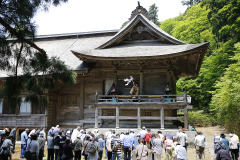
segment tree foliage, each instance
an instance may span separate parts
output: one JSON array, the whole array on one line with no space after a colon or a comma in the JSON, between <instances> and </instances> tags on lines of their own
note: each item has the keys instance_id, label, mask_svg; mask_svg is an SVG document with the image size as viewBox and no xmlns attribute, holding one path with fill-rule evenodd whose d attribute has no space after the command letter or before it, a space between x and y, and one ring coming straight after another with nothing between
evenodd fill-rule
<instances>
[{"instance_id":1,"label":"tree foliage","mask_svg":"<svg viewBox=\"0 0 240 160\"><path fill-rule=\"evenodd\" d=\"M239 39L240 17L240 0L232 0L228 1L224 0L202 0L202 2L196 1L184 1L191 3L190 8L183 14L172 19L167 20L162 23L161 28L170 34L179 39L188 43L199 43L209 41L210 45L209 50L204 59L199 75L196 77L181 78L177 83L177 92L182 92L185 88L191 96L195 111L196 110L204 110L204 112L210 114L217 119L217 121L231 131L235 131L239 133L240 124L239 113L239 98L238 93L240 89L238 85L240 73L238 72L239 68L239 45L240 37ZM236 122L233 126L232 122Z\"/></svg>"},{"instance_id":2,"label":"tree foliage","mask_svg":"<svg viewBox=\"0 0 240 160\"><path fill-rule=\"evenodd\" d=\"M149 19L157 25L160 25L160 22L158 20L158 10L159 12L158 8L155 3L151 5L148 12L149 14Z\"/></svg>"},{"instance_id":3,"label":"tree foliage","mask_svg":"<svg viewBox=\"0 0 240 160\"><path fill-rule=\"evenodd\" d=\"M213 98L211 102L211 112L215 114L217 118L219 123L224 124L227 129L232 132L240 133L240 106L239 108L240 100L240 83L239 85L240 77L240 43L236 43L235 46L236 52L235 50L235 55L231 58L235 63L231 64L226 70L220 80L216 82L216 86L215 84L216 89L213 93Z\"/></svg>"},{"instance_id":4,"label":"tree foliage","mask_svg":"<svg viewBox=\"0 0 240 160\"><path fill-rule=\"evenodd\" d=\"M197 4L203 0L183 0L181 1L182 5L184 5L188 6L188 8L192 7L193 5Z\"/></svg>"},{"instance_id":5,"label":"tree foliage","mask_svg":"<svg viewBox=\"0 0 240 160\"><path fill-rule=\"evenodd\" d=\"M4 87L0 92L0 96L5 98L5 101L11 104L12 107L17 107L20 98L19 96L22 91L27 91L30 93L26 100L36 104L41 100L46 101L45 90L55 88L61 84L76 83L76 73L68 68L65 64L56 57L49 58L44 50L36 45L34 41L36 30L36 26L32 19L38 11L42 9L47 10L50 5L58 6L61 2L65 2L68 0L36 0L32 1L26 0L0 0L0 68L1 72L5 72L8 76L5 80Z\"/></svg>"}]
</instances>

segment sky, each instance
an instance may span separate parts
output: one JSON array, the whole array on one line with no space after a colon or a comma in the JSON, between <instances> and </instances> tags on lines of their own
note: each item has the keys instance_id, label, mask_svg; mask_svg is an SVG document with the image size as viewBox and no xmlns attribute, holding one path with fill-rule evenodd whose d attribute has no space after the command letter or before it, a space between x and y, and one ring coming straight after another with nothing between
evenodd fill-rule
<instances>
[{"instance_id":1,"label":"sky","mask_svg":"<svg viewBox=\"0 0 240 160\"><path fill-rule=\"evenodd\" d=\"M120 29L123 23L129 19L133 10L137 7L139 1L140 1L140 5L149 10L150 5L155 3L159 10L158 15L159 21L163 21L167 19L175 17L182 13L186 10L187 6L182 6L181 1L183 0L68 0L68 2L56 7L52 6L50 7L48 12L43 11L39 11L34 18L34 20L37 25L37 35L60 34L66 33L83 32L98 31L107 30Z\"/></svg>"}]
</instances>

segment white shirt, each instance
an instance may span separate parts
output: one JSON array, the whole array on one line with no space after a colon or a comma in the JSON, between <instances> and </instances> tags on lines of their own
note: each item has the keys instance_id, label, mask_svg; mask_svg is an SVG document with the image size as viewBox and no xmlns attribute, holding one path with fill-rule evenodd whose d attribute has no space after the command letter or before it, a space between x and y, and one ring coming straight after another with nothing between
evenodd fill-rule
<instances>
[{"instance_id":1,"label":"white shirt","mask_svg":"<svg viewBox=\"0 0 240 160\"><path fill-rule=\"evenodd\" d=\"M105 135L107 140L111 139L112 134L111 133L110 131L106 132Z\"/></svg>"},{"instance_id":2,"label":"white shirt","mask_svg":"<svg viewBox=\"0 0 240 160\"><path fill-rule=\"evenodd\" d=\"M122 141L125 135L123 134L120 135L120 140Z\"/></svg>"},{"instance_id":3,"label":"white shirt","mask_svg":"<svg viewBox=\"0 0 240 160\"><path fill-rule=\"evenodd\" d=\"M175 149L176 149L176 152L177 156L176 154L177 159L186 160L187 160L187 154L186 150L183 146L179 145L177 145Z\"/></svg>"},{"instance_id":4,"label":"white shirt","mask_svg":"<svg viewBox=\"0 0 240 160\"><path fill-rule=\"evenodd\" d=\"M237 149L238 148L237 143L237 139L235 137L231 137L229 141L229 148L232 149Z\"/></svg>"},{"instance_id":5,"label":"white shirt","mask_svg":"<svg viewBox=\"0 0 240 160\"><path fill-rule=\"evenodd\" d=\"M180 145L185 146L185 144L187 140L187 135L185 133L181 132L177 134L177 139L180 144Z\"/></svg>"},{"instance_id":6,"label":"white shirt","mask_svg":"<svg viewBox=\"0 0 240 160\"><path fill-rule=\"evenodd\" d=\"M9 139L5 139L3 142L2 147L9 147L9 145L13 146L12 145L12 141ZM9 149L11 148L7 148Z\"/></svg>"},{"instance_id":7,"label":"white shirt","mask_svg":"<svg viewBox=\"0 0 240 160\"><path fill-rule=\"evenodd\" d=\"M84 141L84 137L85 139L86 134L82 134L81 136L81 140Z\"/></svg>"},{"instance_id":8,"label":"white shirt","mask_svg":"<svg viewBox=\"0 0 240 160\"><path fill-rule=\"evenodd\" d=\"M142 130L138 133L141 135L141 138L145 138L145 134L148 132L146 130Z\"/></svg>"},{"instance_id":9,"label":"white shirt","mask_svg":"<svg viewBox=\"0 0 240 160\"><path fill-rule=\"evenodd\" d=\"M160 136L160 140L161 138L163 142L164 138L164 135L160 133L158 135Z\"/></svg>"},{"instance_id":10,"label":"white shirt","mask_svg":"<svg viewBox=\"0 0 240 160\"><path fill-rule=\"evenodd\" d=\"M30 136L36 132L36 130L35 129L31 130L31 131L28 136L28 137L32 137Z\"/></svg>"},{"instance_id":11,"label":"white shirt","mask_svg":"<svg viewBox=\"0 0 240 160\"><path fill-rule=\"evenodd\" d=\"M195 146L198 146L205 147L205 141L206 141L204 136L202 135L197 135L195 138L194 142Z\"/></svg>"},{"instance_id":12,"label":"white shirt","mask_svg":"<svg viewBox=\"0 0 240 160\"><path fill-rule=\"evenodd\" d=\"M77 138L78 132L80 132L76 129L74 129L72 133L71 138L72 142L74 142Z\"/></svg>"}]
</instances>

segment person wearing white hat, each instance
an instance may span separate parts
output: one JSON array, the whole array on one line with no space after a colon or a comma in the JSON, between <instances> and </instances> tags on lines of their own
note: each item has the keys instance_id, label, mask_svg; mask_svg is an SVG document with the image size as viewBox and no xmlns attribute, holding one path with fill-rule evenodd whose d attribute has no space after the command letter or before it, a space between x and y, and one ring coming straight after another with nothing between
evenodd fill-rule
<instances>
[{"instance_id":1,"label":"person wearing white hat","mask_svg":"<svg viewBox=\"0 0 240 160\"><path fill-rule=\"evenodd\" d=\"M231 158L227 150L226 149L225 145L223 145L225 144L221 142L220 136L216 136L215 138L215 142L216 142L214 146L214 150L216 155L216 160L224 160L222 159L227 160L231 160Z\"/></svg>"},{"instance_id":2,"label":"person wearing white hat","mask_svg":"<svg viewBox=\"0 0 240 160\"><path fill-rule=\"evenodd\" d=\"M214 151L216 155L217 153L220 149L222 149L226 150L226 149L225 145L221 142L220 136L216 136L215 138Z\"/></svg>"}]
</instances>

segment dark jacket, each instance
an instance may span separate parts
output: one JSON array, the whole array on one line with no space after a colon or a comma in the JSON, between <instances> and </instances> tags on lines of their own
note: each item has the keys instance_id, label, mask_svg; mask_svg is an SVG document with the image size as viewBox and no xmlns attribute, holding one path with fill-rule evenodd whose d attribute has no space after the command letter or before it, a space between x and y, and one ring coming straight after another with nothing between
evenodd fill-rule
<instances>
[{"instance_id":1,"label":"dark jacket","mask_svg":"<svg viewBox=\"0 0 240 160\"><path fill-rule=\"evenodd\" d=\"M231 158L228 152L229 151L223 150L225 149L221 149L217 152L216 159L217 160L231 160Z\"/></svg>"},{"instance_id":2,"label":"dark jacket","mask_svg":"<svg viewBox=\"0 0 240 160\"><path fill-rule=\"evenodd\" d=\"M73 153L72 150L74 149L73 145L64 145L63 148L63 152L67 157L68 159L73 157Z\"/></svg>"}]
</instances>

